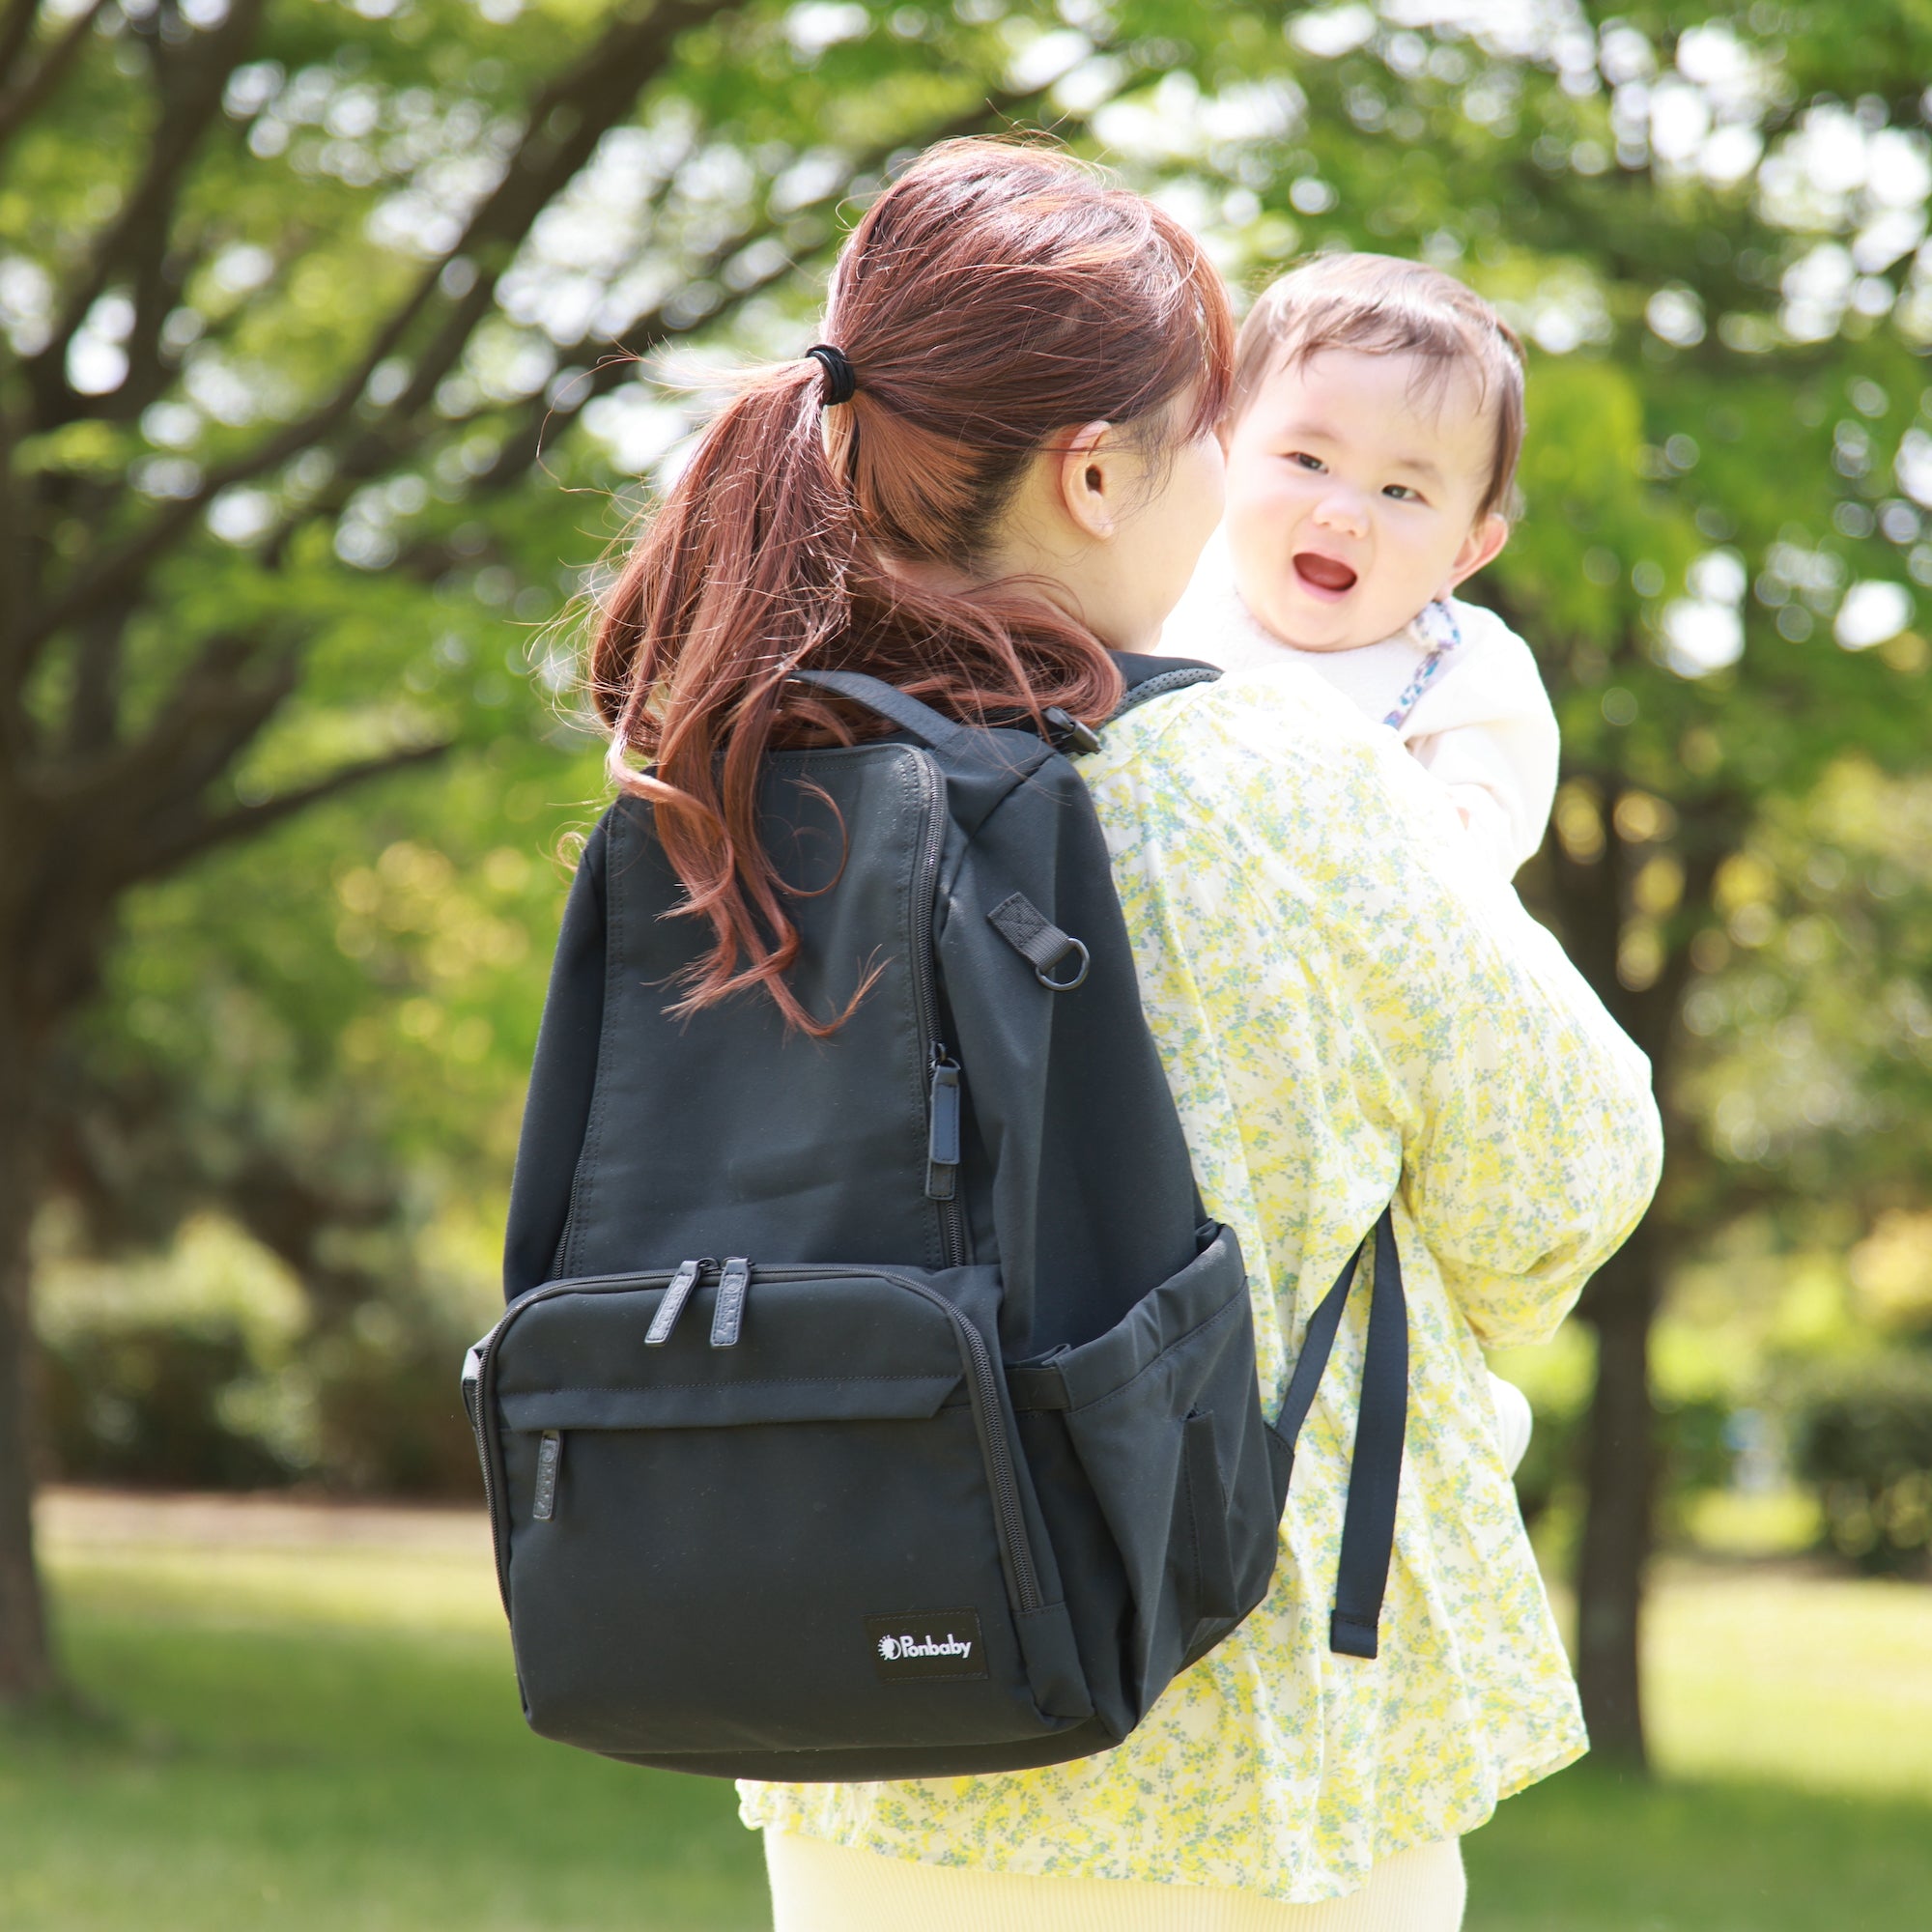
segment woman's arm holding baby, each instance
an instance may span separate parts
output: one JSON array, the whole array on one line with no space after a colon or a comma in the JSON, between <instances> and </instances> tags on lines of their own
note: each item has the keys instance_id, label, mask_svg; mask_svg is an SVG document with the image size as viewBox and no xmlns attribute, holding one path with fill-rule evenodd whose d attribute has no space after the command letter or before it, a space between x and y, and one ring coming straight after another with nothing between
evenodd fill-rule
<instances>
[{"instance_id":1,"label":"woman's arm holding baby","mask_svg":"<svg viewBox=\"0 0 1932 1932\"><path fill-rule=\"evenodd\" d=\"M1554 1330L1591 1272L1621 1243L1649 1203L1661 1166L1661 1130L1647 1064L1547 930L1526 914L1513 891L1473 859L1431 779L1383 736L1369 733L1285 759L1275 783L1248 794L1270 802L1267 815L1235 827L1251 894L1249 917L1272 928L1268 944L1322 984L1322 1000L1354 1014L1362 1035L1349 1075L1364 1105L1401 1135L1405 1204L1478 1339L1492 1345L1542 1340ZM1290 696L1254 692L1246 702L1248 731L1265 733L1268 709L1290 709Z\"/></svg>"}]
</instances>

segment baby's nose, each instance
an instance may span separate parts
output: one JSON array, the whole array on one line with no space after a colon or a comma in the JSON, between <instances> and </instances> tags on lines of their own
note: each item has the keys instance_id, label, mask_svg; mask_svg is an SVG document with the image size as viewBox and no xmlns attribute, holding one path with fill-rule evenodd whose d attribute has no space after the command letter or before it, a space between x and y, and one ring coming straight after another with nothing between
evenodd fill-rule
<instances>
[{"instance_id":1,"label":"baby's nose","mask_svg":"<svg viewBox=\"0 0 1932 1932\"><path fill-rule=\"evenodd\" d=\"M1315 507L1315 521L1322 526L1357 538L1365 537L1368 529L1367 513L1358 492L1338 490L1326 493Z\"/></svg>"}]
</instances>

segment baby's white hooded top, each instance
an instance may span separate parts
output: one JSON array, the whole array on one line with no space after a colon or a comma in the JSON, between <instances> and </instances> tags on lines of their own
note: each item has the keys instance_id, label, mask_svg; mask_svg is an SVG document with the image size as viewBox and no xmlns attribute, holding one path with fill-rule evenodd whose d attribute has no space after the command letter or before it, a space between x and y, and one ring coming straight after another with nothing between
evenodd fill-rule
<instances>
[{"instance_id":1,"label":"baby's white hooded top","mask_svg":"<svg viewBox=\"0 0 1932 1932\"><path fill-rule=\"evenodd\" d=\"M1313 669L1367 716L1391 724L1411 755L1446 787L1479 844L1504 877L1511 877L1541 845L1553 805L1560 747L1557 723L1531 650L1493 611L1455 599L1432 605L1393 638L1344 650L1310 650L1285 643L1255 619L1237 592L1224 534L1217 532L1160 639L1160 654L1198 659L1236 672L1297 665Z\"/></svg>"}]
</instances>

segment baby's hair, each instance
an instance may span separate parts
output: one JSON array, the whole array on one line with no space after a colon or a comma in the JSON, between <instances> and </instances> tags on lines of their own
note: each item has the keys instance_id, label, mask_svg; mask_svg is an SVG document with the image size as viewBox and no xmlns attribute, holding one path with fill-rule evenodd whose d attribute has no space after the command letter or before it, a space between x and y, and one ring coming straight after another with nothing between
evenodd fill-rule
<instances>
[{"instance_id":1,"label":"baby's hair","mask_svg":"<svg viewBox=\"0 0 1932 1932\"><path fill-rule=\"evenodd\" d=\"M1424 264L1369 253L1336 253L1314 256L1294 266L1260 295L1241 328L1236 343L1231 415L1238 420L1267 379L1279 370L1299 367L1323 350L1348 349L1372 355L1406 354L1419 358L1423 392L1437 396L1453 369L1465 368L1476 378L1480 408L1492 412L1494 435L1488 481L1476 517L1512 513L1515 477L1524 428L1524 351L1520 337L1492 307L1453 276Z\"/></svg>"}]
</instances>

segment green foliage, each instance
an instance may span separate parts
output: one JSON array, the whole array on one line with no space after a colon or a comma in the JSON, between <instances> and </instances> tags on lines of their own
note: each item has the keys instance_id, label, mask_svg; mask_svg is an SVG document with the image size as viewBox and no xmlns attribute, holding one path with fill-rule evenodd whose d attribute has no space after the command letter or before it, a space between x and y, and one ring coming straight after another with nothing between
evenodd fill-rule
<instances>
[{"instance_id":1,"label":"green foliage","mask_svg":"<svg viewBox=\"0 0 1932 1932\"><path fill-rule=\"evenodd\" d=\"M1871 1217L1924 1201L1923 1144L1912 1128L1932 1103L1932 1010L1924 991L1932 966L1932 792L1923 779L1889 779L1861 754L1836 761L1811 790L1767 802L1749 838L1716 875L1714 902L1721 926L1703 935L1694 952L1702 971L1685 1005L1684 1023L1695 1048L1687 1067L1686 1098L1704 1122L1712 1150L1734 1173L1776 1177L1799 1200L1858 1202ZM1845 1249L1857 1239L1857 1227L1835 1231Z\"/></svg>"},{"instance_id":2,"label":"green foliage","mask_svg":"<svg viewBox=\"0 0 1932 1932\"><path fill-rule=\"evenodd\" d=\"M70 1329L43 1354L42 1412L50 1476L67 1481L164 1489L266 1489L303 1481L347 1493L469 1498L477 1492L477 1463L450 1369L476 1331L378 1303L355 1325L303 1350L298 1362L265 1364L239 1324L159 1309L135 1323L99 1329Z\"/></svg>"},{"instance_id":3,"label":"green foliage","mask_svg":"<svg viewBox=\"0 0 1932 1932\"><path fill-rule=\"evenodd\" d=\"M9 601L0 613L0 839L13 865L74 895L72 956L41 973L62 1017L91 990L103 936L119 934L106 993L61 1066L62 1192L84 1203L99 1241L154 1241L203 1201L238 1215L334 1307L407 1282L418 1259L333 1265L317 1249L384 1225L412 1251L456 1200L485 1222L460 1238L480 1251L498 1205L561 883L551 860L558 833L594 815L601 786L574 722L573 636L545 629L585 591L638 499L626 464L655 459L685 428L641 358L726 320L792 345L837 207L898 144L999 119L985 86L1008 43L990 20L874 23L690 0L652 12L586 0L478 8L439 0L357 9L240 0L227 9L154 4L101 10L49 91L7 91L58 62L70 14L15 10L28 38L0 87L0 441ZM305 789L443 743L441 783L371 789L245 853L221 852ZM20 800L92 801L101 860ZM59 922L26 922L23 949Z\"/></svg>"},{"instance_id":4,"label":"green foliage","mask_svg":"<svg viewBox=\"0 0 1932 1932\"><path fill-rule=\"evenodd\" d=\"M253 1369L244 1338L234 1325L153 1319L113 1332L72 1334L43 1354L43 1423L55 1472L71 1480L205 1489L252 1489L287 1480L287 1469L258 1438L222 1417L222 1398L243 1387Z\"/></svg>"},{"instance_id":5,"label":"green foliage","mask_svg":"<svg viewBox=\"0 0 1932 1932\"><path fill-rule=\"evenodd\" d=\"M43 1347L43 1416L51 1476L71 1481L125 1483L146 1488L256 1488L298 1483L340 1492L472 1497L478 1492L474 1457L451 1368L489 1319L489 1296L466 1272L447 1279L418 1268L416 1247L435 1250L433 1230L417 1243L400 1242L384 1230L373 1236L376 1257L399 1258L407 1273L332 1313L320 1312L298 1277L229 1221L199 1214L158 1255L102 1263L51 1236L43 1244L37 1313Z\"/></svg>"},{"instance_id":6,"label":"green foliage","mask_svg":"<svg viewBox=\"0 0 1932 1932\"><path fill-rule=\"evenodd\" d=\"M1909 1894L1930 1875L1924 1851L1927 1817L1921 1804L1869 1800L1860 1803L1732 1778L1644 1784L1585 1762L1503 1804L1494 1820L1465 1840L1470 1927L1492 1932L1813 1932L1819 1925L1904 1926L1918 1908ZM1802 1753L1805 1740L1793 1736L1788 1748Z\"/></svg>"},{"instance_id":7,"label":"green foliage","mask_svg":"<svg viewBox=\"0 0 1932 1932\"><path fill-rule=\"evenodd\" d=\"M445 1315L384 1303L372 1305L353 1328L329 1337L311 1351L307 1366L315 1385L317 1472L333 1490L378 1494L473 1498L481 1492L474 1446L451 1370L479 1332L478 1324L460 1325Z\"/></svg>"},{"instance_id":8,"label":"green foliage","mask_svg":"<svg viewBox=\"0 0 1932 1932\"><path fill-rule=\"evenodd\" d=\"M1867 1574L1924 1573L1932 1556L1932 1351L1898 1352L1884 1356L1814 1366L1792 1392L1795 1464L1801 1474L1816 1485L1831 1546Z\"/></svg>"},{"instance_id":9,"label":"green foliage","mask_svg":"<svg viewBox=\"0 0 1932 1932\"><path fill-rule=\"evenodd\" d=\"M1583 1476L1587 1408L1580 1400L1533 1401L1534 1434L1514 1482L1524 1520L1545 1559L1561 1569L1572 1555L1585 1495ZM1667 1545L1683 1545L1694 1507L1706 1494L1728 1487L1734 1474L1735 1456L1730 1437L1732 1408L1723 1401L1708 1396L1660 1400L1652 1452L1656 1459L1660 1538Z\"/></svg>"},{"instance_id":10,"label":"green foliage","mask_svg":"<svg viewBox=\"0 0 1932 1932\"><path fill-rule=\"evenodd\" d=\"M702 10L582 164L545 181L545 219L463 245L462 225L527 137L532 101L621 18L605 0L270 5L185 174L166 291L112 279L69 350L79 413L15 444L13 473L47 486L36 533L48 596L84 584L122 541L194 503L129 611L111 678L128 738L153 723L196 646L226 631L301 654L299 685L197 797L225 810L423 739L454 745L440 768L347 796L119 900L102 997L67 1042L56 1179L102 1253L163 1251L210 1205L289 1269L306 1309L209 1401L290 1467L343 1483L467 1481L433 1359L487 1311L520 1100L564 876L554 851L597 811L603 787L570 684L583 601L710 391L668 386L686 354L792 355L805 340L826 251L897 149L1003 113L1052 121L1193 221L1247 291L1306 248L1364 245L1441 262L1500 302L1532 345L1524 515L1501 562L1478 583L1533 641L1560 706L1568 763L1543 896L1604 990L1663 1065L1673 1133L1666 1205L1684 1318L1660 1348L1676 1495L1711 1475L1716 1416L1760 1397L1772 1368L1883 1314L1866 1244L1925 1209L1930 875L1922 791L1929 655L1916 609L1932 575L1928 269L1919 261L1927 150L1918 88L1932 53L1923 9L1654 4L1609 16L1357 7L982 4ZM69 79L7 152L0 183L0 392L15 400L153 145L158 64L204 30L166 3L108 10ZM1523 1494L1573 1514L1583 1380L1540 1411ZM70 629L28 693L33 719L57 739L83 712L91 661ZM340 417L232 484L213 480L341 397ZM107 1337L146 1332L122 1316L61 1348L121 1381ZM410 291L424 307L384 354L375 345Z\"/></svg>"},{"instance_id":11,"label":"green foliage","mask_svg":"<svg viewBox=\"0 0 1932 1932\"><path fill-rule=\"evenodd\" d=\"M242 1550L197 1544L73 1564L64 1621L74 1668L90 1696L122 1716L125 1734L90 1741L0 1735L0 1806L15 1855L0 1878L0 1913L13 1932L139 1926L146 1932L254 1932L266 1923L306 1932L366 1926L398 1932L463 1925L484 1932L585 1932L597 1926L666 1932L751 1932L764 1918L756 1840L736 1822L729 1784L634 1770L539 1742L523 1725L494 1590L469 1538L460 1563L445 1549Z\"/></svg>"}]
</instances>

